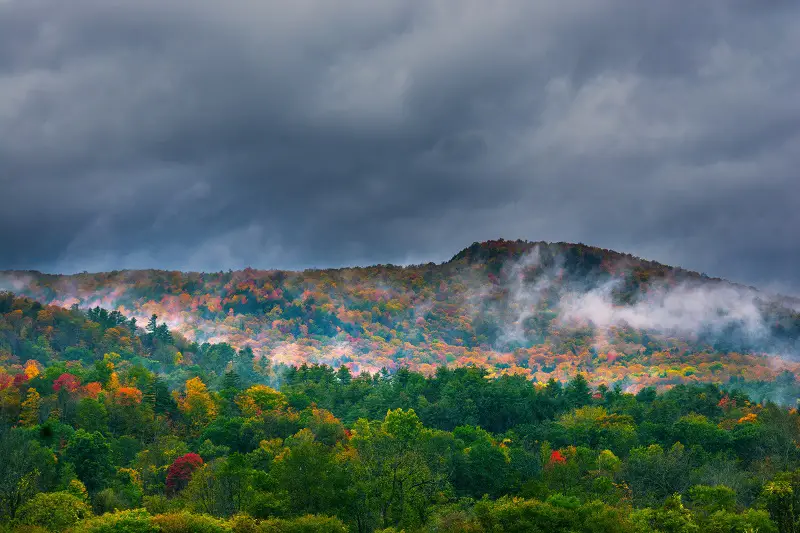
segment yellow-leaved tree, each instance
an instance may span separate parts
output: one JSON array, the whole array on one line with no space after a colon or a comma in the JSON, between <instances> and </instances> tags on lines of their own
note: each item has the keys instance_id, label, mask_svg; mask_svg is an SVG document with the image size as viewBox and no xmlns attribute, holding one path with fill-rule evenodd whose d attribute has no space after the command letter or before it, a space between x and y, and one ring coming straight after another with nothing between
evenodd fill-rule
<instances>
[{"instance_id":1,"label":"yellow-leaved tree","mask_svg":"<svg viewBox=\"0 0 800 533\"><path fill-rule=\"evenodd\" d=\"M217 407L213 399L206 386L199 377L195 377L186 381L184 395L178 399L179 406L182 412L187 415L193 428L198 429L210 423L217 416Z\"/></svg>"},{"instance_id":2,"label":"yellow-leaved tree","mask_svg":"<svg viewBox=\"0 0 800 533\"><path fill-rule=\"evenodd\" d=\"M249 417L255 417L266 411L278 409L286 405L286 400L284 395L278 391L265 385L258 384L251 387L239 395L236 399L236 403L245 415Z\"/></svg>"},{"instance_id":3,"label":"yellow-leaved tree","mask_svg":"<svg viewBox=\"0 0 800 533\"><path fill-rule=\"evenodd\" d=\"M26 399L21 404L20 424L26 427L30 427L38 424L40 420L41 396L34 388L28 388Z\"/></svg>"}]
</instances>

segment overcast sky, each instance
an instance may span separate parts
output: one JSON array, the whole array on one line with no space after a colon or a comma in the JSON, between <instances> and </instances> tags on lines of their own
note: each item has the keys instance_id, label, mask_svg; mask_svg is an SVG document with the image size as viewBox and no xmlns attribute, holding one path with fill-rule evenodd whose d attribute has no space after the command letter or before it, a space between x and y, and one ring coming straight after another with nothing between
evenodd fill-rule
<instances>
[{"instance_id":1,"label":"overcast sky","mask_svg":"<svg viewBox=\"0 0 800 533\"><path fill-rule=\"evenodd\" d=\"M282 268L443 261L474 241L496 238L585 242L764 287L797 292L800 286L800 2L772 0L508 0L336 0L251 1L235 0L0 0L0 268L71 271L151 267L175 269Z\"/></svg>"}]
</instances>

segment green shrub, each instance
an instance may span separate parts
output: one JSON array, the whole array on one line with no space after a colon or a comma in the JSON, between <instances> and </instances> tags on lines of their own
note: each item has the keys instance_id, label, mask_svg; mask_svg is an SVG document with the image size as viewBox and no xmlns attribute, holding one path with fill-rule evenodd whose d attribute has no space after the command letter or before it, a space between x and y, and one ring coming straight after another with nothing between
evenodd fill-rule
<instances>
[{"instance_id":1,"label":"green shrub","mask_svg":"<svg viewBox=\"0 0 800 533\"><path fill-rule=\"evenodd\" d=\"M290 519L272 519L264 521L260 525L260 531L263 533L347 533L348 529L342 521L337 518L317 515L306 515L306 516Z\"/></svg>"},{"instance_id":2,"label":"green shrub","mask_svg":"<svg viewBox=\"0 0 800 533\"><path fill-rule=\"evenodd\" d=\"M21 507L17 513L17 522L21 525L38 526L50 531L62 531L84 519L89 518L92 514L88 505L78 497L68 492L55 492L53 493L39 493Z\"/></svg>"},{"instance_id":3,"label":"green shrub","mask_svg":"<svg viewBox=\"0 0 800 533\"><path fill-rule=\"evenodd\" d=\"M12 529L11 526L5 525L0 525L0 533L49 533L49 530L39 526L25 525L18 525Z\"/></svg>"},{"instance_id":4,"label":"green shrub","mask_svg":"<svg viewBox=\"0 0 800 533\"><path fill-rule=\"evenodd\" d=\"M182 503L179 499L171 499L162 494L143 496L143 507L152 515L166 514L179 511Z\"/></svg>"},{"instance_id":5,"label":"green shrub","mask_svg":"<svg viewBox=\"0 0 800 533\"><path fill-rule=\"evenodd\" d=\"M621 533L634 530L632 525L624 514L623 510L611 507L599 502L580 503L576 498L557 494L552 496L545 502L504 497L496 501L482 500L475 507L475 513L479 523L486 531L497 531L526 533L532 531L546 531L550 533L576 533L580 532L593 533Z\"/></svg>"},{"instance_id":6,"label":"green shrub","mask_svg":"<svg viewBox=\"0 0 800 533\"><path fill-rule=\"evenodd\" d=\"M73 533L159 533L159 528L151 522L151 516L145 509L134 509L105 514L95 518L83 521L75 525L70 531Z\"/></svg>"},{"instance_id":7,"label":"green shrub","mask_svg":"<svg viewBox=\"0 0 800 533\"><path fill-rule=\"evenodd\" d=\"M703 530L708 533L749 533L753 532L762 533L777 533L778 529L772 521L766 511L760 510L748 509L741 514L737 514L725 511L718 511L712 514L708 522L704 525Z\"/></svg>"},{"instance_id":8,"label":"green shrub","mask_svg":"<svg viewBox=\"0 0 800 533\"><path fill-rule=\"evenodd\" d=\"M244 514L234 515L229 521L229 525L234 533L258 533L261 531L258 522L251 516Z\"/></svg>"},{"instance_id":9,"label":"green shrub","mask_svg":"<svg viewBox=\"0 0 800 533\"><path fill-rule=\"evenodd\" d=\"M184 511L183 512L163 514L152 517L152 523L158 526L163 533L230 533L233 529L225 522L207 515L195 514Z\"/></svg>"}]
</instances>

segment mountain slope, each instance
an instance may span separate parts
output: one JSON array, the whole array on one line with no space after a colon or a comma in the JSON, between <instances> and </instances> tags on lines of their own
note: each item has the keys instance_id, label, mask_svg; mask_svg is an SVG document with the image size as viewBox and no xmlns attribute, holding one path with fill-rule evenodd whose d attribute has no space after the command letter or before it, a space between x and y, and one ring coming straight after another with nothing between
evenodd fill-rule
<instances>
[{"instance_id":1,"label":"mountain slope","mask_svg":"<svg viewBox=\"0 0 800 533\"><path fill-rule=\"evenodd\" d=\"M248 347L280 364L323 363L348 366L355 372L404 366L430 373L438 366L476 364L494 372L523 374L539 380L564 379L580 371L605 383L666 384L693 380L772 379L782 370L796 371L794 359L800 337L800 315L792 308L797 301L765 295L754 289L620 253L578 244L497 240L473 244L445 263L402 267L387 265L297 272L252 270L214 273L189 273L146 270L64 276L27 272L5 272L2 277L5 288L49 304L87 307L102 306L145 321L153 313L191 340L231 343L236 348Z\"/></svg>"}]
</instances>

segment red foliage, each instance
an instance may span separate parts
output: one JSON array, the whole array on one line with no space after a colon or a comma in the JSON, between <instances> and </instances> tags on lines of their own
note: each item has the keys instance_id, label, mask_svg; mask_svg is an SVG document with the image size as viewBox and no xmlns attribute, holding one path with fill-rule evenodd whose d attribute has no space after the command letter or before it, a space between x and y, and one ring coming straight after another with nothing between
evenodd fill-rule
<instances>
[{"instance_id":1,"label":"red foliage","mask_svg":"<svg viewBox=\"0 0 800 533\"><path fill-rule=\"evenodd\" d=\"M726 411L736 407L736 402L727 395L722 397L718 403L718 407L719 407Z\"/></svg>"},{"instance_id":2,"label":"red foliage","mask_svg":"<svg viewBox=\"0 0 800 533\"><path fill-rule=\"evenodd\" d=\"M29 377L24 373L19 373L21 374L16 374L14 377L13 384L18 387L27 381L28 381Z\"/></svg>"},{"instance_id":3,"label":"red foliage","mask_svg":"<svg viewBox=\"0 0 800 533\"><path fill-rule=\"evenodd\" d=\"M61 390L62 388L66 390L71 393L78 389L80 385L80 381L75 375L68 373L62 373L53 383L53 390L57 392Z\"/></svg>"},{"instance_id":4,"label":"red foliage","mask_svg":"<svg viewBox=\"0 0 800 533\"><path fill-rule=\"evenodd\" d=\"M9 387L10 387L13 382L13 378L9 375L4 373L0 375L0 390L3 390Z\"/></svg>"},{"instance_id":5,"label":"red foliage","mask_svg":"<svg viewBox=\"0 0 800 533\"><path fill-rule=\"evenodd\" d=\"M193 472L198 468L203 465L203 460L197 453L188 453L175 460L169 468L167 473L166 484L167 491L171 493L177 492L183 489L187 486Z\"/></svg>"},{"instance_id":6,"label":"red foliage","mask_svg":"<svg viewBox=\"0 0 800 533\"><path fill-rule=\"evenodd\" d=\"M550 456L549 465L562 464L566 464L566 458L557 450L552 451Z\"/></svg>"}]
</instances>

